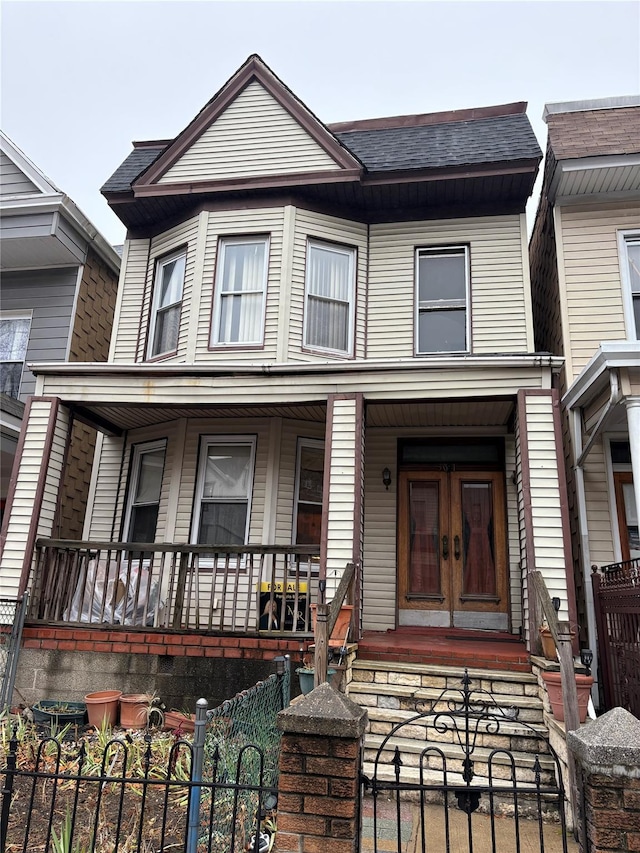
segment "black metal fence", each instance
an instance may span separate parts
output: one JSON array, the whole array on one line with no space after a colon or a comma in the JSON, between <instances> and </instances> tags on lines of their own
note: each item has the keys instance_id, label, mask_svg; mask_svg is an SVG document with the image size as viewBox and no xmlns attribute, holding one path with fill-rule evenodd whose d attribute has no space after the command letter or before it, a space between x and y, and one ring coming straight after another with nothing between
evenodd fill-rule
<instances>
[{"instance_id":1,"label":"black metal fence","mask_svg":"<svg viewBox=\"0 0 640 853\"><path fill-rule=\"evenodd\" d=\"M12 697L22 633L28 601L28 597L26 593L22 599L14 599L0 598L0 605L0 711L5 709L10 705Z\"/></svg>"},{"instance_id":2,"label":"black metal fence","mask_svg":"<svg viewBox=\"0 0 640 853\"><path fill-rule=\"evenodd\" d=\"M95 731L78 742L65 740L65 730L40 740L29 737L23 724L19 735L16 725L7 742L0 814L0 853L24 853L38 849L60 853L164 853L171 851L202 853L213 851L265 853L274 843L276 823L279 736L274 717L288 702L290 673L287 660L281 659L278 673L209 713L205 699L198 702L193 743L170 736L154 737L149 730L140 733L125 731L113 737L109 731Z\"/></svg>"},{"instance_id":3,"label":"black metal fence","mask_svg":"<svg viewBox=\"0 0 640 853\"><path fill-rule=\"evenodd\" d=\"M592 575L596 620L598 635L600 674L605 710L618 706L626 709L640 718L640 558L601 567L600 571L594 566Z\"/></svg>"}]
</instances>

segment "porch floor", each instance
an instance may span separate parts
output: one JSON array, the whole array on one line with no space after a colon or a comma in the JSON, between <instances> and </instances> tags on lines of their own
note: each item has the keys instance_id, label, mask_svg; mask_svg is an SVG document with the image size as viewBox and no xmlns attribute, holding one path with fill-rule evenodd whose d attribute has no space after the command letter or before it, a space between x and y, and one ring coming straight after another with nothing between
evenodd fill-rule
<instances>
[{"instance_id":1,"label":"porch floor","mask_svg":"<svg viewBox=\"0 0 640 853\"><path fill-rule=\"evenodd\" d=\"M494 632L447 628L402 627L384 632L365 631L358 643L358 658L364 660L408 663L477 668L504 671L531 672L530 655L524 643L517 636L504 632Z\"/></svg>"}]
</instances>

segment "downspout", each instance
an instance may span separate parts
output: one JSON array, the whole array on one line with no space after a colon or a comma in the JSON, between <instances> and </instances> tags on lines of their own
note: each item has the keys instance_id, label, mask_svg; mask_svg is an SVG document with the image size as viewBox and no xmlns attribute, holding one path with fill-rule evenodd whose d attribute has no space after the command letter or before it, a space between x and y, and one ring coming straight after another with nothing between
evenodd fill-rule
<instances>
[{"instance_id":1,"label":"downspout","mask_svg":"<svg viewBox=\"0 0 640 853\"><path fill-rule=\"evenodd\" d=\"M610 371L610 397L587 443L583 447L581 412L579 408L572 409L573 425L573 433L576 461L574 468L578 509L578 522L587 622L587 631L589 646L594 654L592 672L594 679L594 697L598 698L599 666L596 623L591 572L591 563L586 505L586 492L584 478L584 462L603 424L611 411L619 402L621 398L618 375L616 371Z\"/></svg>"}]
</instances>

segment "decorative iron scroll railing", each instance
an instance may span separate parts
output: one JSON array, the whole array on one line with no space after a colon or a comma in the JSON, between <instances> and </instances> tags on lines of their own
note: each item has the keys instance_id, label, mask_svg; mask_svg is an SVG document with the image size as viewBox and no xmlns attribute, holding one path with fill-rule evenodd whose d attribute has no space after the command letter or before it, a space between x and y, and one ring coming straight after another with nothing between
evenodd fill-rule
<instances>
[{"instance_id":1,"label":"decorative iron scroll railing","mask_svg":"<svg viewBox=\"0 0 640 853\"><path fill-rule=\"evenodd\" d=\"M601 567L599 572L597 566L592 567L592 577L599 650L600 678L605 710L618 706L626 709L636 716L640 716L640 558Z\"/></svg>"},{"instance_id":2,"label":"decorative iron scroll railing","mask_svg":"<svg viewBox=\"0 0 640 853\"><path fill-rule=\"evenodd\" d=\"M374 769L371 777L363 776L364 785L373 795L373 824L374 852L392 849L377 839L388 835L390 820L395 828L393 851L406 850L403 834L402 800L407 799L419 804L419 820L413 831L416 853L443 849L448 852L459 849L455 840L462 833L466 851L483 850L521 852L550 850L549 835L552 831L555 837L553 849L567 851L564 790L559 760L547 739L533 726L519 720L517 708L502 710L490 692L474 686L466 670L459 689L446 688L432 703L418 703L418 712L393 725L370 759ZM523 734L540 748L524 757L516 754L506 744L522 741ZM559 821L560 826L549 825L549 818ZM436 837L442 840L441 846L434 847ZM423 743L416 747L418 737ZM505 746L485 746L492 743Z\"/></svg>"},{"instance_id":3,"label":"decorative iron scroll railing","mask_svg":"<svg viewBox=\"0 0 640 853\"><path fill-rule=\"evenodd\" d=\"M41 539L37 543L28 619L37 621L214 631L263 632L270 634L308 634L312 632L310 603L317 590L319 551L306 546L218 546L54 540Z\"/></svg>"}]
</instances>

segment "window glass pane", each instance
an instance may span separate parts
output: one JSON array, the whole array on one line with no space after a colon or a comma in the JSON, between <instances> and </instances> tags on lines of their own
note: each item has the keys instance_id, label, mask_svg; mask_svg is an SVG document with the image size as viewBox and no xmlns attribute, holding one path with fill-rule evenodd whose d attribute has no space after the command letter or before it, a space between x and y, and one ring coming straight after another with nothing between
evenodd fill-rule
<instances>
[{"instance_id":1,"label":"window glass pane","mask_svg":"<svg viewBox=\"0 0 640 853\"><path fill-rule=\"evenodd\" d=\"M310 297L308 303L307 334L307 346L317 346L333 350L344 351L348 350L348 329L349 305Z\"/></svg>"},{"instance_id":2,"label":"window glass pane","mask_svg":"<svg viewBox=\"0 0 640 853\"><path fill-rule=\"evenodd\" d=\"M185 254L179 257L171 260L162 265L159 300L158 305L159 308L174 304L181 301L185 269L186 259Z\"/></svg>"},{"instance_id":3,"label":"window glass pane","mask_svg":"<svg viewBox=\"0 0 640 853\"><path fill-rule=\"evenodd\" d=\"M0 391L11 397L18 398L20 388L23 366L23 362L15 363L4 362L6 363L0 363Z\"/></svg>"},{"instance_id":4,"label":"window glass pane","mask_svg":"<svg viewBox=\"0 0 640 853\"><path fill-rule=\"evenodd\" d=\"M339 251L327 246L310 244L308 251L306 278L306 288L305 345L342 352L348 352L350 345L350 328L354 281L353 252L349 250Z\"/></svg>"},{"instance_id":5,"label":"window glass pane","mask_svg":"<svg viewBox=\"0 0 640 853\"><path fill-rule=\"evenodd\" d=\"M439 521L439 487L437 483L427 483L413 482L409 484L410 492L409 498L410 510L409 524L410 554L408 589L409 594L439 594L441 590L439 542L440 538Z\"/></svg>"},{"instance_id":6,"label":"window glass pane","mask_svg":"<svg viewBox=\"0 0 640 853\"><path fill-rule=\"evenodd\" d=\"M198 540L199 544L223 545L230 544L244 544L245 539L247 504L243 503L203 502L201 506L201 513Z\"/></svg>"},{"instance_id":7,"label":"window glass pane","mask_svg":"<svg viewBox=\"0 0 640 853\"><path fill-rule=\"evenodd\" d=\"M453 444L406 442L402 442L400 446L401 464L427 464L446 465L455 464L500 465L503 458L502 446L494 443Z\"/></svg>"},{"instance_id":8,"label":"window glass pane","mask_svg":"<svg viewBox=\"0 0 640 853\"><path fill-rule=\"evenodd\" d=\"M496 575L494 551L494 529L492 487L492 483L462 483L463 561L463 593L473 595L495 595L496 587Z\"/></svg>"},{"instance_id":9,"label":"window glass pane","mask_svg":"<svg viewBox=\"0 0 640 853\"><path fill-rule=\"evenodd\" d=\"M213 343L261 343L263 335L263 321L266 275L267 241L262 238L254 242L238 243L230 241L222 241L220 250L221 256L221 269L218 280L219 301L217 327L214 333Z\"/></svg>"},{"instance_id":10,"label":"window glass pane","mask_svg":"<svg viewBox=\"0 0 640 853\"><path fill-rule=\"evenodd\" d=\"M630 443L626 441L611 441L610 445L612 464L631 464L631 458Z\"/></svg>"},{"instance_id":11,"label":"window glass pane","mask_svg":"<svg viewBox=\"0 0 640 853\"><path fill-rule=\"evenodd\" d=\"M322 504L323 494L324 452L324 448L302 445L300 453L299 496L299 501L312 502Z\"/></svg>"},{"instance_id":12,"label":"window glass pane","mask_svg":"<svg viewBox=\"0 0 640 853\"><path fill-rule=\"evenodd\" d=\"M158 503L132 507L128 542L143 542L147 543L155 541L158 512Z\"/></svg>"},{"instance_id":13,"label":"window glass pane","mask_svg":"<svg viewBox=\"0 0 640 853\"><path fill-rule=\"evenodd\" d=\"M214 445L207 448L207 453L203 499L222 498L248 498L249 484L251 453L251 448L246 445Z\"/></svg>"},{"instance_id":14,"label":"window glass pane","mask_svg":"<svg viewBox=\"0 0 640 853\"><path fill-rule=\"evenodd\" d=\"M26 318L4 318L0 320L0 360L14 362L23 361L25 357L27 348L30 325L30 320Z\"/></svg>"},{"instance_id":15,"label":"window glass pane","mask_svg":"<svg viewBox=\"0 0 640 853\"><path fill-rule=\"evenodd\" d=\"M418 321L419 352L441 352L462 351L466 350L466 310L420 311Z\"/></svg>"},{"instance_id":16,"label":"window glass pane","mask_svg":"<svg viewBox=\"0 0 640 853\"><path fill-rule=\"evenodd\" d=\"M178 305L158 312L156 320L156 329L154 339L153 355L169 352L176 350L178 341L180 314L180 305Z\"/></svg>"},{"instance_id":17,"label":"window glass pane","mask_svg":"<svg viewBox=\"0 0 640 853\"><path fill-rule=\"evenodd\" d=\"M165 455L164 449L157 450L143 453L140 457L140 465L136 490L134 501L136 504L141 503L159 502L160 497Z\"/></svg>"},{"instance_id":18,"label":"window glass pane","mask_svg":"<svg viewBox=\"0 0 640 853\"><path fill-rule=\"evenodd\" d=\"M264 240L254 243L247 243L238 244L228 243L224 244L224 262L222 288L222 292L239 292L251 290L262 290L264 274L266 245Z\"/></svg>"},{"instance_id":19,"label":"window glass pane","mask_svg":"<svg viewBox=\"0 0 640 853\"><path fill-rule=\"evenodd\" d=\"M640 241L636 242L627 241L627 254L629 266L629 274L631 286L631 290L633 294L640 294Z\"/></svg>"},{"instance_id":20,"label":"window glass pane","mask_svg":"<svg viewBox=\"0 0 640 853\"><path fill-rule=\"evenodd\" d=\"M220 313L219 342L227 343L238 342L255 342L261 340L262 307L263 300L262 294L247 294L242 296L228 295L222 297Z\"/></svg>"},{"instance_id":21,"label":"window glass pane","mask_svg":"<svg viewBox=\"0 0 640 853\"><path fill-rule=\"evenodd\" d=\"M432 254L419 255L419 302L449 299L459 299L466 300L466 257L464 252L450 255Z\"/></svg>"},{"instance_id":22,"label":"window glass pane","mask_svg":"<svg viewBox=\"0 0 640 853\"><path fill-rule=\"evenodd\" d=\"M350 297L350 255L323 247L311 246L310 251L309 292L315 295L337 300L348 301Z\"/></svg>"}]
</instances>

